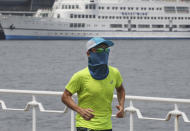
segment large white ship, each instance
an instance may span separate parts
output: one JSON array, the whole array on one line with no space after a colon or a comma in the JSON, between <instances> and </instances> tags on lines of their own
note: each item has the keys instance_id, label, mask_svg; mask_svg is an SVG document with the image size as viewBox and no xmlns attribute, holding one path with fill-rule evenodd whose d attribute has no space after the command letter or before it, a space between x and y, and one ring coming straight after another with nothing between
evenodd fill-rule
<instances>
[{"instance_id":1,"label":"large white ship","mask_svg":"<svg viewBox=\"0 0 190 131\"><path fill-rule=\"evenodd\" d=\"M32 17L26 16L1 16L1 24L3 28L5 35L6 39L88 39L92 37L102 37L112 39L186 39L190 38L190 0L55 0L52 10L39 10L36 15Z\"/></svg>"}]
</instances>

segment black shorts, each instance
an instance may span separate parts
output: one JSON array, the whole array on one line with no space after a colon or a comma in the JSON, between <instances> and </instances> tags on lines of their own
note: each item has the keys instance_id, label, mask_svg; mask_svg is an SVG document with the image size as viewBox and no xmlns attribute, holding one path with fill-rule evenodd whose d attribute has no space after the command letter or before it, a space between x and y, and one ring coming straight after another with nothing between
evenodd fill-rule
<instances>
[{"instance_id":1,"label":"black shorts","mask_svg":"<svg viewBox=\"0 0 190 131\"><path fill-rule=\"evenodd\" d=\"M77 131L112 131L112 129L100 130L96 130L85 128L81 127L77 127Z\"/></svg>"}]
</instances>

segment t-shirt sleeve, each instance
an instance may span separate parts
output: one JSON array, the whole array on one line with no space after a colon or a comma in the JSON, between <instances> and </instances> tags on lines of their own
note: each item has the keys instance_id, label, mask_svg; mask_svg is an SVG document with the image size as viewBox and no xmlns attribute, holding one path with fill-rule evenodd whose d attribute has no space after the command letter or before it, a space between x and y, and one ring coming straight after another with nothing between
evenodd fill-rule
<instances>
[{"instance_id":1,"label":"t-shirt sleeve","mask_svg":"<svg viewBox=\"0 0 190 131\"><path fill-rule=\"evenodd\" d=\"M116 69L116 88L119 88L121 85L123 81L122 77L118 69Z\"/></svg>"},{"instance_id":2,"label":"t-shirt sleeve","mask_svg":"<svg viewBox=\"0 0 190 131\"><path fill-rule=\"evenodd\" d=\"M81 86L80 81L81 83L80 78L80 76L76 74L74 74L67 85L66 85L65 89L67 89L70 93L74 94L80 90L80 84Z\"/></svg>"}]
</instances>

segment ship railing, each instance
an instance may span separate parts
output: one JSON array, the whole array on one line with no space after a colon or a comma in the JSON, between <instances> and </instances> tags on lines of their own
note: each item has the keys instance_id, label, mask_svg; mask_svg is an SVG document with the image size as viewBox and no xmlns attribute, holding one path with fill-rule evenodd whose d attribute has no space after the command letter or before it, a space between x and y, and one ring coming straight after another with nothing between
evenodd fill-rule
<instances>
[{"instance_id":1,"label":"ship railing","mask_svg":"<svg viewBox=\"0 0 190 131\"><path fill-rule=\"evenodd\" d=\"M137 118L141 120L148 120L165 121L169 121L173 117L175 118L174 123L174 131L179 131L179 117L183 117L182 118L185 123L190 123L190 121L187 116L185 112L180 111L178 108L178 104L190 104L190 99L184 99L168 98L152 97L136 96L132 96L126 95L125 98L129 102L129 106L128 106L124 109L125 113L125 117L128 112L130 116L129 118L130 122L129 124L130 126L130 131L134 131L134 116L136 113ZM68 108L67 106L62 110L51 110L45 109L42 103L36 100L36 96L57 96L62 97L60 96L64 93L63 92L49 91L44 91L24 90L14 90L4 89L0 89L0 94L14 94L29 95L33 98L32 99L31 101L27 102L25 108L11 108L7 107L4 100L0 100L1 107L3 111L22 111L26 112L30 110L32 110L32 131L36 131L36 109L38 108L40 112L53 113L59 113L64 114L68 112ZM174 105L174 109L168 112L168 113L165 118L156 118L143 116L140 109L136 108L133 104L134 101L138 101L140 102L144 101L151 102L161 102L165 103L172 104ZM71 110L71 131L75 131L75 116L74 111ZM72 99L76 99L76 95L74 95ZM114 95L114 99L117 99L117 95ZM113 117L117 116L113 114L112 117Z\"/></svg>"}]
</instances>

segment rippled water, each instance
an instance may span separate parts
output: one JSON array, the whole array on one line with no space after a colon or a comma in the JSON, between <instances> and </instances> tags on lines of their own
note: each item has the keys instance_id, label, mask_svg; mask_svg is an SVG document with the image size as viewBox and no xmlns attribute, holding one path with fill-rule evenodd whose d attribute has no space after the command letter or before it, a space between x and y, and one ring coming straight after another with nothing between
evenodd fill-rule
<instances>
[{"instance_id":1,"label":"rippled water","mask_svg":"<svg viewBox=\"0 0 190 131\"><path fill-rule=\"evenodd\" d=\"M115 40L115 45L111 50L109 64L118 68L119 68L124 80L124 86L128 95L165 97L184 98L189 99L190 85L190 44L189 40ZM87 60L85 52L85 41L79 41L0 41L0 89L40 90L63 91L65 86L69 80L73 73L87 66ZM16 111L8 112L0 111L0 130L3 131L30 131L32 127L31 112L20 112ZM37 131L70 131L70 112L65 115L42 113L38 111L37 122ZM140 108L144 116L159 117L164 118L168 112L174 108L174 105L170 105L163 103L134 102L134 106ZM170 122L147 121L139 120L135 118L135 131L166 131L173 130L173 118ZM28 96L5 94L1 94L0 99L3 99L8 107L23 108L29 100L30 102L32 97ZM61 102L59 97L52 97L42 96L37 98L37 100L43 103L44 107L48 109L57 109L61 110L65 107ZM113 127L114 131L129 131L129 116L127 113L127 117L123 119L119 119L113 118ZM190 127L190 124L184 124L181 118L180 121L180 131L189 131ZM189 117L190 106L179 105L180 110L186 111ZM115 99L113 106L114 114L116 111L114 106L118 103ZM125 104L128 105L128 100Z\"/></svg>"}]
</instances>

